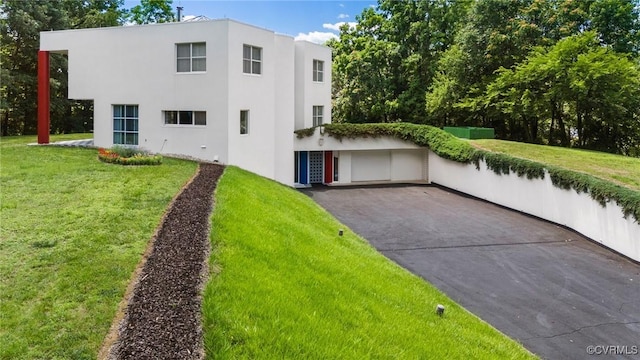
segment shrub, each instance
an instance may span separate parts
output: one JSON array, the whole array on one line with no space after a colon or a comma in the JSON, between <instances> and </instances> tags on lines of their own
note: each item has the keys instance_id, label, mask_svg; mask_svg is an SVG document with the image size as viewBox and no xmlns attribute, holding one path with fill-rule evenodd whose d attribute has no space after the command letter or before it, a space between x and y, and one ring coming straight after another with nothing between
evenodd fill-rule
<instances>
[{"instance_id":1,"label":"shrub","mask_svg":"<svg viewBox=\"0 0 640 360\"><path fill-rule=\"evenodd\" d=\"M151 154L145 150L137 148L120 146L115 146L111 149L100 148L98 151L98 159L103 162L124 165L160 165L162 162L162 156Z\"/></svg>"}]
</instances>

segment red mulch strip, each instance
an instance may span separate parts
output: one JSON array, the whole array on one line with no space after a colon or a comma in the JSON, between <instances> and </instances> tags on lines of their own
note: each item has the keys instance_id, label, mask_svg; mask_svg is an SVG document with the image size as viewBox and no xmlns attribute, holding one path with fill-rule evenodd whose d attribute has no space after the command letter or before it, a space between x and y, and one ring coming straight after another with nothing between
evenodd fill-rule
<instances>
[{"instance_id":1,"label":"red mulch strip","mask_svg":"<svg viewBox=\"0 0 640 360\"><path fill-rule=\"evenodd\" d=\"M192 180L175 199L168 210L153 242L151 252L146 261L125 311L125 317L120 325L117 340L109 352L109 359L200 359L204 357L201 321L201 294L207 272L208 257L210 249L209 230L209 218L213 205L213 194L218 180L224 170L223 166L203 163Z\"/></svg>"}]
</instances>

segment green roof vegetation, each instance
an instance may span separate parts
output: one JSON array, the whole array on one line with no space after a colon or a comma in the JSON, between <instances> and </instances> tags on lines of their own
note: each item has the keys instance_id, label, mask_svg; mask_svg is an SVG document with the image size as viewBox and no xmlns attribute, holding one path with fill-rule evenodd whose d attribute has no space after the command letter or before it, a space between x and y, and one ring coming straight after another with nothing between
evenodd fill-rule
<instances>
[{"instance_id":1,"label":"green roof vegetation","mask_svg":"<svg viewBox=\"0 0 640 360\"><path fill-rule=\"evenodd\" d=\"M640 192L640 158L587 150L575 149L500 140L471 140L472 145L480 149L507 154L515 157L527 159L549 165L561 167L566 169L588 174Z\"/></svg>"},{"instance_id":2,"label":"green roof vegetation","mask_svg":"<svg viewBox=\"0 0 640 360\"><path fill-rule=\"evenodd\" d=\"M572 161L580 161L586 157L578 157L574 160L575 150L554 148L549 147L548 151L564 159L553 162L543 162L532 156L536 161L512 155L509 151L496 152L475 148L471 142L460 139L438 128L428 125L404 123L355 124L345 123L324 124L326 134L338 139L389 136L412 142L420 146L425 146L441 157L463 163L474 163L478 168L480 161L484 161L491 170L498 174L508 174L512 172L530 179L543 178L548 173L554 185L564 189L572 189L580 193L585 192L602 205L612 201L620 206L625 216L632 216L636 221L640 221L640 192L636 188L623 186L617 184L625 175L616 177L615 182L607 178L601 178L591 173L597 166L590 166L588 172L581 172L578 167L563 167ZM599 164L611 163L609 166L630 167L628 183L637 183L638 159L594 152L585 152L584 154L597 154L598 161L585 161L586 163ZM315 128L296 130L297 137L313 136ZM527 151L521 149L520 154ZM607 169L600 172L606 173Z\"/></svg>"},{"instance_id":3,"label":"green roof vegetation","mask_svg":"<svg viewBox=\"0 0 640 360\"><path fill-rule=\"evenodd\" d=\"M295 190L234 167L228 167L218 184L211 236L213 247L210 265L212 275L205 291L203 306L205 343L208 358L237 359L307 358L311 359L360 358L418 358L426 356L436 359L514 359L535 358L528 351L464 309L429 284L387 259L361 238L346 228L309 198ZM435 306L442 303L446 308L443 318L435 314ZM344 236L338 236L339 229L345 229Z\"/></svg>"}]
</instances>

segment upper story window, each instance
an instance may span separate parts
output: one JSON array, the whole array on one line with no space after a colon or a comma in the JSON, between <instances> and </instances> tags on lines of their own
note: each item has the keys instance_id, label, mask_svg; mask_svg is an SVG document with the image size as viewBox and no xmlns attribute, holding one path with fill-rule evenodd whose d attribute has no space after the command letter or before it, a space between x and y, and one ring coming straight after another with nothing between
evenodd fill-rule
<instances>
[{"instance_id":1,"label":"upper story window","mask_svg":"<svg viewBox=\"0 0 640 360\"><path fill-rule=\"evenodd\" d=\"M199 43L190 43L176 44L177 52L177 72L202 72L206 71L206 42L201 42Z\"/></svg>"},{"instance_id":2,"label":"upper story window","mask_svg":"<svg viewBox=\"0 0 640 360\"><path fill-rule=\"evenodd\" d=\"M313 81L316 82L323 82L324 76L324 61L314 59L313 62Z\"/></svg>"},{"instance_id":3,"label":"upper story window","mask_svg":"<svg viewBox=\"0 0 640 360\"><path fill-rule=\"evenodd\" d=\"M323 106L313 106L313 126L319 126L323 124Z\"/></svg>"},{"instance_id":4,"label":"upper story window","mask_svg":"<svg viewBox=\"0 0 640 360\"><path fill-rule=\"evenodd\" d=\"M113 105L113 144L128 145L138 145L138 105Z\"/></svg>"},{"instance_id":5,"label":"upper story window","mask_svg":"<svg viewBox=\"0 0 640 360\"><path fill-rule=\"evenodd\" d=\"M243 45L243 73L248 74L261 74L262 52L262 48L257 47L248 45Z\"/></svg>"},{"instance_id":6,"label":"upper story window","mask_svg":"<svg viewBox=\"0 0 640 360\"><path fill-rule=\"evenodd\" d=\"M164 123L168 125L206 125L206 111L164 111Z\"/></svg>"}]
</instances>

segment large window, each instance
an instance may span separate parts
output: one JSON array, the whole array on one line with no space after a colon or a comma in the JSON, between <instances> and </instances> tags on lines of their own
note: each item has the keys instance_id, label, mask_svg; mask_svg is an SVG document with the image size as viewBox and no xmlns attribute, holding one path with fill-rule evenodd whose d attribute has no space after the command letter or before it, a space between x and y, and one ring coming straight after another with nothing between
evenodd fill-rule
<instances>
[{"instance_id":1,"label":"large window","mask_svg":"<svg viewBox=\"0 0 640 360\"><path fill-rule=\"evenodd\" d=\"M313 63L313 81L316 82L323 82L323 76L324 70L323 72L324 66L324 62L320 60L315 60L314 58Z\"/></svg>"},{"instance_id":2,"label":"large window","mask_svg":"<svg viewBox=\"0 0 640 360\"><path fill-rule=\"evenodd\" d=\"M128 145L138 145L138 105L113 105L113 144Z\"/></svg>"},{"instance_id":3,"label":"large window","mask_svg":"<svg viewBox=\"0 0 640 360\"><path fill-rule=\"evenodd\" d=\"M243 73L250 74L261 74L262 52L262 48L257 47L248 45L243 45Z\"/></svg>"},{"instance_id":4,"label":"large window","mask_svg":"<svg viewBox=\"0 0 640 360\"><path fill-rule=\"evenodd\" d=\"M319 126L323 124L323 106L313 106L313 126Z\"/></svg>"},{"instance_id":5,"label":"large window","mask_svg":"<svg viewBox=\"0 0 640 360\"><path fill-rule=\"evenodd\" d=\"M249 110L241 110L240 113L240 134L243 135L249 134Z\"/></svg>"},{"instance_id":6,"label":"large window","mask_svg":"<svg viewBox=\"0 0 640 360\"><path fill-rule=\"evenodd\" d=\"M169 125L173 124L178 125L206 125L206 111L164 111L164 123Z\"/></svg>"},{"instance_id":7,"label":"large window","mask_svg":"<svg viewBox=\"0 0 640 360\"><path fill-rule=\"evenodd\" d=\"M205 41L200 43L185 43L176 45L177 51L177 72L202 72L206 71L206 45Z\"/></svg>"}]
</instances>

